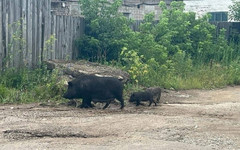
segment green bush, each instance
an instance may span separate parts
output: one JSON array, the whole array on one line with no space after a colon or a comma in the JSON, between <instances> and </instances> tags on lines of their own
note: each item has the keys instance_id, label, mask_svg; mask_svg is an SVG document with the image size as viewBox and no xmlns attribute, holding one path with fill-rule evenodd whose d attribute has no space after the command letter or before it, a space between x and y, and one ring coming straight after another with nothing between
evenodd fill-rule
<instances>
[{"instance_id":1,"label":"green bush","mask_svg":"<svg viewBox=\"0 0 240 150\"><path fill-rule=\"evenodd\" d=\"M80 5L86 20L86 35L77 41L80 53L80 58L101 62L107 61L107 64L114 62L120 66L130 74L132 83L145 86L160 86L166 88L182 89L201 88L213 88L240 83L239 72L239 49L238 34L234 34L234 39L229 41L225 38L225 30L223 29L216 33L216 27L208 22L210 16L206 15L201 18L197 19L194 12L184 12L184 3L173 1L168 8L165 2L160 2L159 6L162 11L157 22L156 23L154 13L146 14L143 21L140 25L138 31L134 31L130 29L129 24L133 21L124 18L118 11L122 0L115 1L112 3L105 0L100 1L96 0L90 1L84 0L80 0Z\"/></svg>"},{"instance_id":2,"label":"green bush","mask_svg":"<svg viewBox=\"0 0 240 150\"><path fill-rule=\"evenodd\" d=\"M88 59L86 60L102 62L106 61L117 60L121 51L121 50L125 43L125 39L123 38L129 37L129 32L131 32L129 25L131 21L124 17L118 10L123 2L120 0L116 0L111 3L107 0L90 0L92 1L86 0L79 0L80 5L82 13L85 17L86 26L85 35L78 39L76 43L78 47L79 51L79 58Z\"/></svg>"},{"instance_id":3,"label":"green bush","mask_svg":"<svg viewBox=\"0 0 240 150\"><path fill-rule=\"evenodd\" d=\"M0 84L0 102L3 102L5 98L9 95L9 90L4 86Z\"/></svg>"},{"instance_id":4,"label":"green bush","mask_svg":"<svg viewBox=\"0 0 240 150\"><path fill-rule=\"evenodd\" d=\"M6 70L1 72L0 77L0 102L3 103L23 103L36 102L57 101L61 101L63 100L62 96L65 90L64 85L61 81L59 83L59 74L56 70L52 72L51 72L45 68L47 67L41 67L43 68L39 68L32 70L30 70L26 68L23 68L19 70L13 68L7 69Z\"/></svg>"}]
</instances>

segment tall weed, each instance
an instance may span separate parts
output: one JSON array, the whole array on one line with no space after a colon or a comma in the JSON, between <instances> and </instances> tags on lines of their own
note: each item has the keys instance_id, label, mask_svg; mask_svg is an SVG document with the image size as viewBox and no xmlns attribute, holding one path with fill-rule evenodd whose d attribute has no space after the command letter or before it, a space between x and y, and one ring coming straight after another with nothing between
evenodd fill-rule
<instances>
[{"instance_id":1,"label":"tall weed","mask_svg":"<svg viewBox=\"0 0 240 150\"><path fill-rule=\"evenodd\" d=\"M43 102L51 100L55 101L58 100L63 100L61 97L64 92L64 86L63 82L59 81L59 75L58 71L55 71L51 72L45 67L41 68L38 68L34 70L30 70L27 68L18 69L10 68L12 69L7 69L4 71L0 73L0 103L20 103L39 102Z\"/></svg>"}]
</instances>

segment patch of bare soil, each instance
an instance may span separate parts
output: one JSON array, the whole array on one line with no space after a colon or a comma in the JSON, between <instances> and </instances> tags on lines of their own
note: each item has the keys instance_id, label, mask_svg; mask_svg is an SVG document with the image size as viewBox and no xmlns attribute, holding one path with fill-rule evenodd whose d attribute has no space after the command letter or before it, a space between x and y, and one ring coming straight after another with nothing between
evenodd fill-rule
<instances>
[{"instance_id":1,"label":"patch of bare soil","mask_svg":"<svg viewBox=\"0 0 240 150\"><path fill-rule=\"evenodd\" d=\"M208 150L215 149L228 150L240 149L240 86L237 86L214 90L202 90L172 91L167 91L162 93L161 103L157 106L141 106L137 107L133 104L129 104L125 99L126 106L122 111L118 103L111 103L109 108L102 110L103 105L98 103L94 109L83 109L65 106L43 106L38 104L18 105L0 105L0 149L6 150L11 149L94 149L109 149L120 150L129 149L154 150L165 149L172 150L176 149L181 150Z\"/></svg>"}]
</instances>

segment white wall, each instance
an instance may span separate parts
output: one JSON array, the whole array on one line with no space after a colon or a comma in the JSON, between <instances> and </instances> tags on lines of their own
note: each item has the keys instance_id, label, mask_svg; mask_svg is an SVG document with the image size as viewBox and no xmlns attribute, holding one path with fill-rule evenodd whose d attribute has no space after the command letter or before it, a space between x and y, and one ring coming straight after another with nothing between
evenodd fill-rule
<instances>
[{"instance_id":1,"label":"white wall","mask_svg":"<svg viewBox=\"0 0 240 150\"><path fill-rule=\"evenodd\" d=\"M196 16L199 17L200 17L207 13L208 12L228 12L229 10L229 8L228 7L233 4L232 1L233 0L183 0L186 5L185 8L186 11L191 11L196 12Z\"/></svg>"}]
</instances>

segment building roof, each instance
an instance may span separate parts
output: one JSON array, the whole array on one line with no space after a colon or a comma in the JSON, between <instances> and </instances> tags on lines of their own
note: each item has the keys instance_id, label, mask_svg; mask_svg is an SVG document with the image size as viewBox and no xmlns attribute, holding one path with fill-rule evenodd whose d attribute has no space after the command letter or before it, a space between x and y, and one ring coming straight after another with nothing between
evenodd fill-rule
<instances>
[{"instance_id":1,"label":"building roof","mask_svg":"<svg viewBox=\"0 0 240 150\"><path fill-rule=\"evenodd\" d=\"M164 1L168 4L169 4L173 1L175 1L173 0L123 0L123 6L130 6L145 5L158 5L160 1ZM176 1L182 1L184 0L174 0Z\"/></svg>"}]
</instances>

